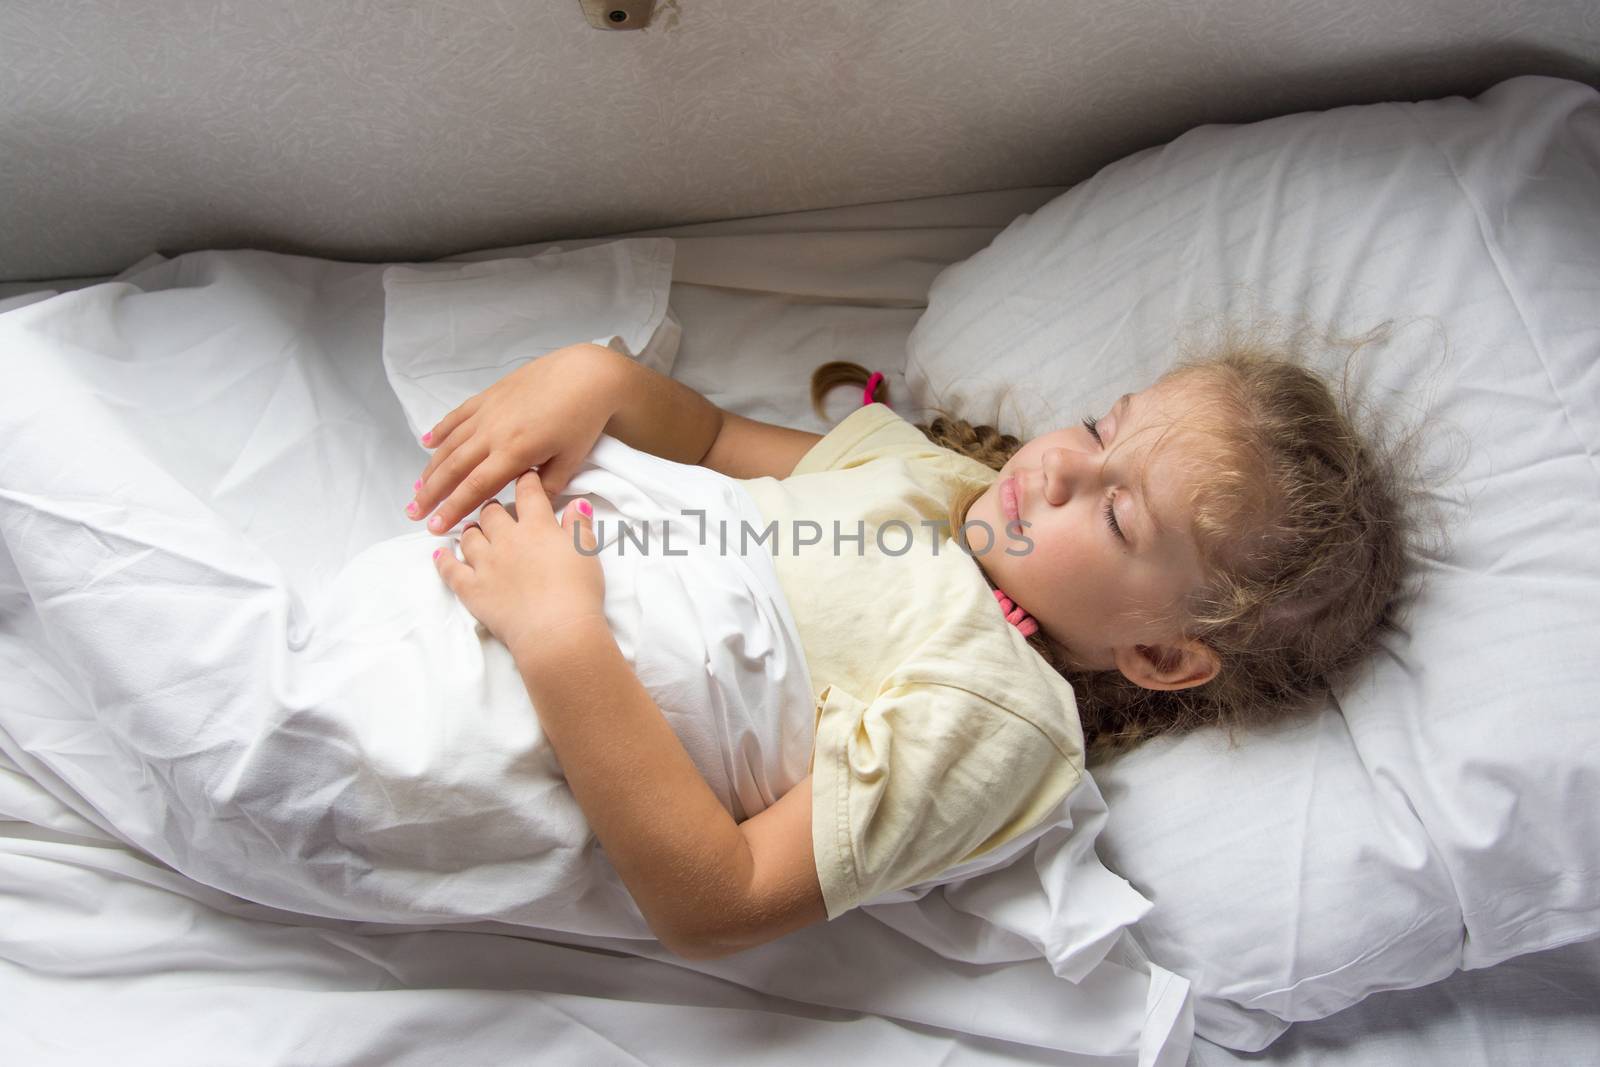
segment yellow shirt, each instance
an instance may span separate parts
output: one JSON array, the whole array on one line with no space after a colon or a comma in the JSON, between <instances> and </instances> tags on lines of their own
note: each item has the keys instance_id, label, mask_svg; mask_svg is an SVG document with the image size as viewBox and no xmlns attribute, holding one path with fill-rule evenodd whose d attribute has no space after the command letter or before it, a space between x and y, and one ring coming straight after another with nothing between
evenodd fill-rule
<instances>
[{"instance_id":1,"label":"yellow shirt","mask_svg":"<svg viewBox=\"0 0 1600 1067\"><path fill-rule=\"evenodd\" d=\"M829 920L882 894L913 885L981 855L1032 827L1078 784L1084 774L1083 740L1072 689L1004 618L975 558L960 547L946 523L952 499L970 485L988 486L997 474L980 463L935 445L884 404L871 404L854 411L807 452L789 477L740 480L773 530L762 550L776 552L774 563L802 641L816 696L816 735L812 766L814 856ZM1023 544L996 530L993 551L1021 551ZM986 538L976 529L969 534L976 553Z\"/></svg>"}]
</instances>

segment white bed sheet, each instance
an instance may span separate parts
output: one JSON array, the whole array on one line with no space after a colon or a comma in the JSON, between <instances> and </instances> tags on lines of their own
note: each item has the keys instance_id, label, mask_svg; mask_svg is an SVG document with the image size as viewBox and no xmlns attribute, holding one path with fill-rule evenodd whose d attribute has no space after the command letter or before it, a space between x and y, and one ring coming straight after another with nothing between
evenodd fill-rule
<instances>
[{"instance_id":1,"label":"white bed sheet","mask_svg":"<svg viewBox=\"0 0 1600 1067\"><path fill-rule=\"evenodd\" d=\"M131 852L53 801L15 762L0 762L0 831L0 1062L303 1063L515 1062L537 1049L543 1062L796 1063L869 1051L895 1063L1134 1063L1139 1024L1097 1055L1069 1053L1038 991L1061 983L1040 959L984 967L952 962L858 914L809 933L803 958L777 944L723 961L686 962L639 946L563 935L563 945L477 927L430 931L306 919L218 894ZM812 368L830 359L850 358L887 374L895 399L903 400L904 343L938 270L983 248L1008 222L1064 191L1043 187L645 231L679 240L672 304L685 330L674 375L732 411L821 432L804 394ZM1461 1005L1489 995L1503 1011L1465 1011L1489 1036L1440 1011L1417 1034L1457 1045L1496 1041L1502 1063L1537 1049L1539 1062L1579 1062L1594 1045L1593 1025L1541 1028L1538 956L1425 989L1376 997L1321 1024L1300 1024L1266 1052L1243 1057L1198 1042L1191 1063L1305 1062L1336 1046L1362 1064L1369 1028L1388 1041L1409 1040L1394 998L1438 997ZM1567 951L1552 972L1562 990L1600 989L1600 957ZM1114 959L1079 988L1103 981L1107 1007L1128 1001L1126 983L1143 977ZM1185 1037L1145 1050L1145 1061L1183 1062ZM1410 1064L1478 1062L1455 1054L1434 1058L1423 1048L1407 1052ZM830 404L835 419L858 403L841 388ZM41 288L0 285L0 299ZM456 258L503 256L504 248Z\"/></svg>"},{"instance_id":2,"label":"white bed sheet","mask_svg":"<svg viewBox=\"0 0 1600 1067\"><path fill-rule=\"evenodd\" d=\"M1236 1053L1197 1036L1191 1054L1191 1067L1235 1067L1242 1064L1263 1064L1275 1067L1497 1067L1593 1064L1600 1061L1600 940L1592 940L1513 958L1488 968L1459 972L1446 980L1415 989L1378 994L1325 1019L1295 1023L1266 1050L1256 1053Z\"/></svg>"},{"instance_id":3,"label":"white bed sheet","mask_svg":"<svg viewBox=\"0 0 1600 1067\"><path fill-rule=\"evenodd\" d=\"M982 1030L1049 1037L1023 1007L1045 983L1060 983L1044 966L956 967L901 937L863 945L860 930L831 930L815 941L813 975L685 969L664 952L659 960L470 928L434 931L320 920L261 907L209 889L115 843L50 800L8 761L0 758L0 804L13 817L25 810L30 820L0 826L0 1062L37 1067L87 1064L160 1065L624 1063L695 1064L714 1062L797 1065L868 1049L904 1064L1121 1063L1125 1058L1081 1056L982 1037ZM981 1002L988 1018L973 1024L968 1015Z\"/></svg>"}]
</instances>

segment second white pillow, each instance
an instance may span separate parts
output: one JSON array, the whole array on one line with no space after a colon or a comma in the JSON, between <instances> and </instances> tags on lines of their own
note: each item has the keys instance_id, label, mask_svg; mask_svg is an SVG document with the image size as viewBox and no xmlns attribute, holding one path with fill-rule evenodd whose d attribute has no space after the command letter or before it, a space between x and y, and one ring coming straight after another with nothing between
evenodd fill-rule
<instances>
[{"instance_id":1,"label":"second white pillow","mask_svg":"<svg viewBox=\"0 0 1600 1067\"><path fill-rule=\"evenodd\" d=\"M461 263L449 262L389 267L383 274L385 297L383 357L386 372L414 433L419 436L455 407L527 361L573 343L594 342L633 357L662 374L671 373L682 330L668 309L675 245L669 238L625 239L575 250L550 248L536 256Z\"/></svg>"}]
</instances>

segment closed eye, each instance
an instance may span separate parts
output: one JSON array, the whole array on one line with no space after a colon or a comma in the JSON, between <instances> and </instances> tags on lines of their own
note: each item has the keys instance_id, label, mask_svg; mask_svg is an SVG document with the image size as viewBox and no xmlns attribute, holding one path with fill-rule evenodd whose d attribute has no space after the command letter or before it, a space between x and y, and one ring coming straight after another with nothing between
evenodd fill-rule
<instances>
[{"instance_id":1,"label":"closed eye","mask_svg":"<svg viewBox=\"0 0 1600 1067\"><path fill-rule=\"evenodd\" d=\"M1117 537L1127 544L1127 539L1121 530L1114 513L1112 498L1108 497L1105 504L1104 513L1107 523ZM1093 415L1083 419L1083 424L1099 445L1104 448L1104 443L1098 428L1098 421Z\"/></svg>"},{"instance_id":2,"label":"closed eye","mask_svg":"<svg viewBox=\"0 0 1600 1067\"><path fill-rule=\"evenodd\" d=\"M1114 533L1118 538L1126 543L1127 539L1123 534L1115 517L1111 499L1108 498L1104 508L1104 513L1108 524Z\"/></svg>"}]
</instances>

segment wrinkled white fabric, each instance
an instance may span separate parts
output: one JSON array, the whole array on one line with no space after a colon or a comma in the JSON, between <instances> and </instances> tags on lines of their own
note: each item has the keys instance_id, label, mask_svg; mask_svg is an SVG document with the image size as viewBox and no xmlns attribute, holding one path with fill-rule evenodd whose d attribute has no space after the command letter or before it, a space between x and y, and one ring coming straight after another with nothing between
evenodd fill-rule
<instances>
[{"instance_id":1,"label":"wrinkled white fabric","mask_svg":"<svg viewBox=\"0 0 1600 1067\"><path fill-rule=\"evenodd\" d=\"M1215 728L1153 742L1095 768L1112 813L1099 847L1108 864L1157 901L1136 932L1154 958L1196 980L1199 1033L1232 1049L1262 1050L1293 1021L1324 1018L1381 991L1406 989L1522 954L1600 935L1600 724L1594 712L1594 666L1600 646L1600 359L1600 91L1573 80L1530 75L1507 79L1475 97L1351 106L1232 126L1205 126L1118 162L1007 227L987 249L941 273L908 343L907 390L918 400L1005 412L1000 428L1026 436L1095 412L1223 340L1223 325L1280 327L1330 384L1369 431L1421 446L1403 476L1427 491L1412 517L1413 554L1394 629L1306 719L1230 740Z\"/></svg>"},{"instance_id":2,"label":"wrinkled white fabric","mask_svg":"<svg viewBox=\"0 0 1600 1067\"><path fill-rule=\"evenodd\" d=\"M436 570L431 549L454 542L421 531L381 540L357 554L301 608L270 560L164 471L96 389L52 349L62 338L23 329L8 336L37 342L0 400L0 430L9 442L0 497L0 529L36 620L39 654L55 658L87 699L75 723L0 708L0 726L98 811L122 838L206 884L273 906L317 915L394 923L486 919L603 935L652 936L593 837L544 735L510 651L479 625ZM557 504L578 493L592 500L607 542L617 541L619 519L654 537L651 552L601 550L608 617L620 646L724 806L739 820L764 808L806 775L811 751L812 704L802 653L768 557L697 542L699 520L760 523L744 490L715 472L665 461L604 436ZM128 287L113 283L57 298L77 304L115 306ZM68 327L116 320L82 313L38 322ZM674 525L670 556L660 543L662 522Z\"/></svg>"},{"instance_id":3,"label":"wrinkled white fabric","mask_svg":"<svg viewBox=\"0 0 1600 1067\"><path fill-rule=\"evenodd\" d=\"M54 651L10 562L11 532L0 525L0 752L0 823L0 853L22 856L0 879L0 990L21 1026L0 1028L0 1062L93 1062L110 1034L127 1063L210 1063L222 1047L238 1062L279 1062L286 1047L315 1063L392 1062L394 1033L411 1049L494 1062L497 1050L589 1039L610 1050L645 1042L687 1062L740 1051L697 1005L757 1003L762 1055L799 1002L887 1016L931 1028L929 1063L984 1039L1063 1050L1082 1062L1182 1064L1192 1031L1186 981L1157 966L1106 951L1096 934L1122 921L1130 899L1081 880L1106 809L1098 793L1074 793L1070 816L1000 871L945 873L965 879L900 903L879 903L723 960L683 961L651 940L539 931L535 942L496 922L457 931L319 918L247 904L99 836L126 840L138 812L115 812L115 792L82 767L96 760L113 784L120 767L95 719L83 670ZM385 267L241 250L152 257L120 274L115 299L58 302L0 321L0 354L10 370L0 418L34 433L0 433L0 495L24 451L93 452L126 477L105 479L133 506L208 530L288 602L281 615L301 634L312 602L367 548L418 528L401 511L426 457L384 377ZM867 231L852 223L862 209L840 209L836 232L682 237L673 277L674 308L683 303L688 383L741 413L809 426L803 393L785 394L794 369L835 357L832 323L864 344L900 343L932 268L973 250L970 228ZM72 371L83 406L54 406L22 371L47 360ZM956 203L1002 206L966 220L996 227L1018 209L1018 193L968 195ZM805 1058L842 1033L853 1048L882 1046L834 1023L796 1038ZM233 1026L196 1040L197 1019L273 1020L258 1032ZM869 308L881 328L862 331L857 304L883 300L885 278L897 285L890 306ZM771 292L849 296L850 302L806 302L804 317ZM648 1012L662 1006L697 1025L649 1029ZM596 995L544 1011L553 990L595 989ZM544 953L550 941L592 945L608 952ZM58 831L71 841L36 858L33 844ZM462 257L496 259L540 251L533 246ZM1053 977L1092 967L1080 986ZM946 226L942 201L924 225ZM699 977L711 1001L684 992ZM330 1020L349 1042L328 1044ZM79 768L71 785L51 767Z\"/></svg>"},{"instance_id":4,"label":"wrinkled white fabric","mask_svg":"<svg viewBox=\"0 0 1600 1067\"><path fill-rule=\"evenodd\" d=\"M879 893L860 903L876 918L948 956L978 962L1044 955L1057 975L1077 983L1099 965L1127 927L1150 911L1152 903L1101 864L1093 845L1107 815L1104 800L1088 774L1036 824L988 852L899 889ZM559 319L564 296L540 290L536 275L522 276L508 297L505 270L423 273L392 267L384 271L383 369L413 431L420 434L516 367L546 351L536 337L527 333L528 307L538 308L537 319ZM735 483L741 499L751 502L750 537L755 551L789 552L790 534L771 530L766 549L752 542L766 530L762 520L771 516L748 485ZM746 544L744 526L715 514L700 516L689 536L741 548ZM643 345L647 328L671 338L670 325L649 300L639 300L643 326L630 331L623 352ZM932 889L951 884L953 912L927 897ZM667 466L671 478L689 478L698 468ZM698 600L719 595L709 587L691 591ZM973 924L982 931L969 945L963 938ZM598 332L603 319L589 319L581 328ZM507 486L498 498L509 505L514 490ZM939 929L928 921L933 911L942 911ZM646 245L634 258L663 251ZM645 295L658 291L653 283L640 288ZM1031 849L1031 863L1014 862ZM634 249L643 242L622 242L623 249ZM661 611L677 610L662 599ZM596 513L602 532L607 518ZM648 346L638 356L648 362ZM576 321L565 332L580 331Z\"/></svg>"}]
</instances>

